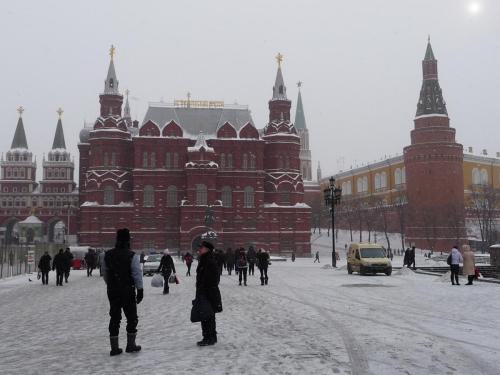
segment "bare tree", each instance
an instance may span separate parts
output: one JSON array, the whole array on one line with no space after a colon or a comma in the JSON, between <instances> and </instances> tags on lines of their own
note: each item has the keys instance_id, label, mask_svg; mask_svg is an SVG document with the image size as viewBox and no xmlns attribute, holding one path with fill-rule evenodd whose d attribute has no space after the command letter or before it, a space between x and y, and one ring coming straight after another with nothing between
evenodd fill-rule
<instances>
[{"instance_id":1,"label":"bare tree","mask_svg":"<svg viewBox=\"0 0 500 375\"><path fill-rule=\"evenodd\" d=\"M380 229L384 234L387 244L387 249L391 249L390 239L388 235L389 231L389 216L391 207L387 205L387 203L384 199L376 198L373 203L376 211L378 212L377 216L379 220L377 220Z\"/></svg>"},{"instance_id":2,"label":"bare tree","mask_svg":"<svg viewBox=\"0 0 500 375\"><path fill-rule=\"evenodd\" d=\"M496 221L495 219L498 215L498 211L497 207L500 194L499 190L489 186L481 186L473 185L471 188L471 193L469 199L469 206L478 225L480 230L482 245L482 251L484 252L485 248L489 247L495 241L496 233Z\"/></svg>"},{"instance_id":3,"label":"bare tree","mask_svg":"<svg viewBox=\"0 0 500 375\"><path fill-rule=\"evenodd\" d=\"M407 208L407 199L405 193L402 191L398 191L394 197L394 201L393 205L396 215L398 223L398 230L400 235L402 248L404 251L405 245L406 224Z\"/></svg>"}]
</instances>

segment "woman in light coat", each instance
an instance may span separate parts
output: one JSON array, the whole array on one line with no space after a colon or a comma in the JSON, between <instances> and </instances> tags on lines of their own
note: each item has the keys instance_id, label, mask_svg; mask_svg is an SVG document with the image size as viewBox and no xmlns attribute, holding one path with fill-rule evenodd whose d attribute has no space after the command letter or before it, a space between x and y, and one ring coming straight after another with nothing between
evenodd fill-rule
<instances>
[{"instance_id":1,"label":"woman in light coat","mask_svg":"<svg viewBox=\"0 0 500 375\"><path fill-rule=\"evenodd\" d=\"M475 258L474 254L471 250L469 245L464 245L462 246L463 256L463 276L467 275L468 279L468 283L465 285L471 285L473 284L473 280L475 276Z\"/></svg>"}]
</instances>

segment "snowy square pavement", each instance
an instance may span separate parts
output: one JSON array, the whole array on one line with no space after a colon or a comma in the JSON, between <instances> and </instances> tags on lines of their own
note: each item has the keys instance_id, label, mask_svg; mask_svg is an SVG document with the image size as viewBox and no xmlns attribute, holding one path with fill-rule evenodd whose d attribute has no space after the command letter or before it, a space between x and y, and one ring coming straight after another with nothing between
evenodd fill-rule
<instances>
[{"instance_id":1,"label":"snowy square pavement","mask_svg":"<svg viewBox=\"0 0 500 375\"><path fill-rule=\"evenodd\" d=\"M171 295L163 296L161 289L150 288L150 277L145 280L145 297L139 308L138 342L143 348L142 352L109 358L108 335L108 305L104 283L98 275L88 279L82 271L72 271L69 284L56 288L54 272L50 274L50 285L44 288L39 281L28 282L26 277L0 281L0 374L190 374L442 374L500 374L498 355L500 351L500 285L481 283L471 286L452 286L436 277L416 274L367 276L347 275L345 269L332 270L324 267L324 263L314 265L311 259L299 259L295 262L274 262L269 269L270 285L261 287L257 276L249 276L248 287L238 287L236 277L224 275L221 280L224 311L217 315L219 343L212 347L198 348L195 343L200 338L201 326L189 322L189 314L194 292L194 277L183 277L185 265L177 265L182 284L171 286ZM122 321L121 346L125 346L125 326Z\"/></svg>"}]
</instances>

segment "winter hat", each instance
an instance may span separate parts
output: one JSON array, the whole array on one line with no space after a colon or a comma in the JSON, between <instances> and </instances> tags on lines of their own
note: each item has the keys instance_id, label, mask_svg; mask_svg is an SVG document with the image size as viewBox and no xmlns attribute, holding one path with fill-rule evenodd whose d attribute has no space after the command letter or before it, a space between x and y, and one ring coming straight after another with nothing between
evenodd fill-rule
<instances>
[{"instance_id":1,"label":"winter hat","mask_svg":"<svg viewBox=\"0 0 500 375\"><path fill-rule=\"evenodd\" d=\"M128 229L126 228L122 228L124 229L120 229L117 231L116 242L116 247L128 247L130 243L130 233Z\"/></svg>"},{"instance_id":2,"label":"winter hat","mask_svg":"<svg viewBox=\"0 0 500 375\"><path fill-rule=\"evenodd\" d=\"M204 247L210 250L211 251L215 250L214 249L214 248L213 244L207 241L202 241L201 246L199 247Z\"/></svg>"},{"instance_id":3,"label":"winter hat","mask_svg":"<svg viewBox=\"0 0 500 375\"><path fill-rule=\"evenodd\" d=\"M170 253L168 249L165 249L163 253L166 255L169 255Z\"/></svg>"}]
</instances>

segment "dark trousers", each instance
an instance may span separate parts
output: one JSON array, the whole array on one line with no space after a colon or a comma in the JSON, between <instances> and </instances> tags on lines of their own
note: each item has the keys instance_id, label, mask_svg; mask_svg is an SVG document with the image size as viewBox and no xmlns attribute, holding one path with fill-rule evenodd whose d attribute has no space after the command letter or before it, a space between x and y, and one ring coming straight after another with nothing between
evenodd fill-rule
<instances>
[{"instance_id":1,"label":"dark trousers","mask_svg":"<svg viewBox=\"0 0 500 375\"><path fill-rule=\"evenodd\" d=\"M459 284L459 265L457 264L452 264L450 267L451 272L451 276L450 276L452 284L454 285L456 283L458 286Z\"/></svg>"},{"instance_id":2,"label":"dark trousers","mask_svg":"<svg viewBox=\"0 0 500 375\"><path fill-rule=\"evenodd\" d=\"M92 272L94 268L95 267L92 267L88 266L87 269L87 275L88 277L92 276Z\"/></svg>"},{"instance_id":3,"label":"dark trousers","mask_svg":"<svg viewBox=\"0 0 500 375\"><path fill-rule=\"evenodd\" d=\"M316 262L320 263L319 257L316 257L313 263L317 263Z\"/></svg>"},{"instance_id":4,"label":"dark trousers","mask_svg":"<svg viewBox=\"0 0 500 375\"><path fill-rule=\"evenodd\" d=\"M227 267L228 275L231 275L232 270L233 272L234 266L231 264L227 264Z\"/></svg>"},{"instance_id":5,"label":"dark trousers","mask_svg":"<svg viewBox=\"0 0 500 375\"><path fill-rule=\"evenodd\" d=\"M168 294L169 292L169 279L171 275L172 271L170 270L167 271L162 273L164 280L164 285L163 294Z\"/></svg>"},{"instance_id":6,"label":"dark trousers","mask_svg":"<svg viewBox=\"0 0 500 375\"><path fill-rule=\"evenodd\" d=\"M475 277L475 275L468 275L468 285L472 285L473 283L473 281Z\"/></svg>"},{"instance_id":7,"label":"dark trousers","mask_svg":"<svg viewBox=\"0 0 500 375\"><path fill-rule=\"evenodd\" d=\"M247 269L246 267L244 268L239 268L239 282L240 286L243 278L244 281L245 286L247 282Z\"/></svg>"},{"instance_id":8,"label":"dark trousers","mask_svg":"<svg viewBox=\"0 0 500 375\"><path fill-rule=\"evenodd\" d=\"M190 263L185 265L187 265L187 271L186 276L191 276L190 270L191 272L191 266L192 264Z\"/></svg>"},{"instance_id":9,"label":"dark trousers","mask_svg":"<svg viewBox=\"0 0 500 375\"><path fill-rule=\"evenodd\" d=\"M110 336L118 336L121 322L121 310L123 310L127 320L127 324L126 329L127 333L135 333L137 332L136 328L138 323L137 308L136 301L135 288L131 287L127 287L120 290L109 290L107 291L110 307L109 316L110 314L109 330Z\"/></svg>"},{"instance_id":10,"label":"dark trousers","mask_svg":"<svg viewBox=\"0 0 500 375\"><path fill-rule=\"evenodd\" d=\"M263 268L260 268L260 275L261 285L263 285L268 283L267 267Z\"/></svg>"},{"instance_id":11,"label":"dark trousers","mask_svg":"<svg viewBox=\"0 0 500 375\"><path fill-rule=\"evenodd\" d=\"M60 285L62 286L63 284L64 270L56 270L56 285Z\"/></svg>"},{"instance_id":12,"label":"dark trousers","mask_svg":"<svg viewBox=\"0 0 500 375\"><path fill-rule=\"evenodd\" d=\"M66 284L68 281L68 280L70 273L70 269L66 269L64 273L64 277Z\"/></svg>"},{"instance_id":13,"label":"dark trousers","mask_svg":"<svg viewBox=\"0 0 500 375\"><path fill-rule=\"evenodd\" d=\"M249 262L248 275L254 275L255 263L251 262Z\"/></svg>"},{"instance_id":14,"label":"dark trousers","mask_svg":"<svg viewBox=\"0 0 500 375\"><path fill-rule=\"evenodd\" d=\"M217 334L216 329L216 323L215 314L213 317L205 321L202 321L201 324L202 330L202 334L204 339L208 339L212 338L216 339Z\"/></svg>"},{"instance_id":15,"label":"dark trousers","mask_svg":"<svg viewBox=\"0 0 500 375\"><path fill-rule=\"evenodd\" d=\"M41 271L41 276L43 286L44 285L48 284L48 278L49 272L48 270L46 271Z\"/></svg>"},{"instance_id":16,"label":"dark trousers","mask_svg":"<svg viewBox=\"0 0 500 375\"><path fill-rule=\"evenodd\" d=\"M224 265L225 264L221 263L219 264L218 265L219 271L219 275L222 275Z\"/></svg>"}]
</instances>

